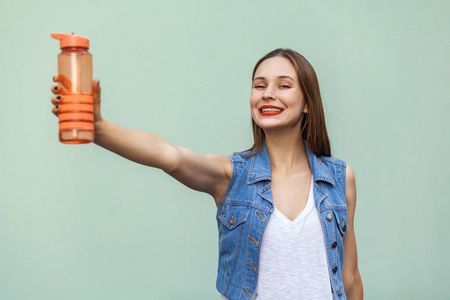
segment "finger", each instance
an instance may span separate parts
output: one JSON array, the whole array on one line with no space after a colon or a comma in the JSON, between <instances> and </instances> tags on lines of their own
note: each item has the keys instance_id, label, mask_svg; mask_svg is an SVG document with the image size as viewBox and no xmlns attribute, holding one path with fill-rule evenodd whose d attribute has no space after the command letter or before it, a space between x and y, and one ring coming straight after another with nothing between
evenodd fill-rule
<instances>
[{"instance_id":1,"label":"finger","mask_svg":"<svg viewBox=\"0 0 450 300\"><path fill-rule=\"evenodd\" d=\"M65 92L73 90L72 84L71 80L64 75L62 74L58 74L53 77L53 81L55 82L59 82L61 85L61 89L67 91Z\"/></svg>"},{"instance_id":2,"label":"finger","mask_svg":"<svg viewBox=\"0 0 450 300\"><path fill-rule=\"evenodd\" d=\"M58 104L54 106L53 105L52 112L52 113L56 115L57 117L59 114L59 110L60 106Z\"/></svg>"},{"instance_id":3,"label":"finger","mask_svg":"<svg viewBox=\"0 0 450 300\"><path fill-rule=\"evenodd\" d=\"M60 83L56 83L52 85L51 88L52 92L55 94L61 92L61 88L59 84Z\"/></svg>"},{"instance_id":4,"label":"finger","mask_svg":"<svg viewBox=\"0 0 450 300\"><path fill-rule=\"evenodd\" d=\"M58 102L61 102L62 98L62 95L56 95L52 96L51 100L52 104L56 105L60 103Z\"/></svg>"}]
</instances>

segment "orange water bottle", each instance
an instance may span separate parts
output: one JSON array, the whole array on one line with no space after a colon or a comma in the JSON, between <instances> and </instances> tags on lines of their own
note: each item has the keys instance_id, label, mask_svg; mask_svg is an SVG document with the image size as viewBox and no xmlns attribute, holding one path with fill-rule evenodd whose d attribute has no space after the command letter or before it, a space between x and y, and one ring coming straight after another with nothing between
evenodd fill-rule
<instances>
[{"instance_id":1,"label":"orange water bottle","mask_svg":"<svg viewBox=\"0 0 450 300\"><path fill-rule=\"evenodd\" d=\"M53 80L59 83L60 89L59 93L62 94L62 99L59 105L59 141L66 144L85 144L94 141L94 128L92 82L92 55L88 52L89 46L89 40L83 37L77 36L73 34L51 34L51 37L60 40L60 47L62 51L58 56L58 74Z\"/></svg>"}]
</instances>

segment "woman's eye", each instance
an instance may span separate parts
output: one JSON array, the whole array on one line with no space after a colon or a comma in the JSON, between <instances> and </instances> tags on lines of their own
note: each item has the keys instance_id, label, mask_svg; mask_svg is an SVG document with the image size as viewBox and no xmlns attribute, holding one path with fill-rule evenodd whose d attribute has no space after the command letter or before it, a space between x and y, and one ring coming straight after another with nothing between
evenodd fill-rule
<instances>
[{"instance_id":1,"label":"woman's eye","mask_svg":"<svg viewBox=\"0 0 450 300\"><path fill-rule=\"evenodd\" d=\"M258 85L254 86L254 88L263 88L265 87L261 85Z\"/></svg>"},{"instance_id":2,"label":"woman's eye","mask_svg":"<svg viewBox=\"0 0 450 300\"><path fill-rule=\"evenodd\" d=\"M286 85L281 85L282 88L290 88L290 86Z\"/></svg>"}]
</instances>

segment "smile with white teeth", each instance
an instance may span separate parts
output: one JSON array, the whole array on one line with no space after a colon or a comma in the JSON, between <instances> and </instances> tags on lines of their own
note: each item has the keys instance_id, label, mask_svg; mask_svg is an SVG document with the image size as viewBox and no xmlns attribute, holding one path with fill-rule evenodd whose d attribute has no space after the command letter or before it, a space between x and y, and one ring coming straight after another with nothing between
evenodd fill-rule
<instances>
[{"instance_id":1,"label":"smile with white teeth","mask_svg":"<svg viewBox=\"0 0 450 300\"><path fill-rule=\"evenodd\" d=\"M283 109L270 108L267 108L263 109L260 111L265 112L281 112L282 110Z\"/></svg>"}]
</instances>

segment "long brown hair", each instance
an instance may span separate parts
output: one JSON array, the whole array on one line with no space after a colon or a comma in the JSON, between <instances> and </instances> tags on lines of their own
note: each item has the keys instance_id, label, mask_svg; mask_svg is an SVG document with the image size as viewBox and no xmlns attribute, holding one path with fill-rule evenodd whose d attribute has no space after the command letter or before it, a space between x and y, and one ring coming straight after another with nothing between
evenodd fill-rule
<instances>
[{"instance_id":1,"label":"long brown hair","mask_svg":"<svg viewBox=\"0 0 450 300\"><path fill-rule=\"evenodd\" d=\"M317 77L312 65L300 54L293 50L279 48L268 53L257 62L253 70L252 82L256 71L260 64L267 59L278 56L284 57L290 60L296 71L301 90L303 94L308 109L308 113L302 113L300 119L302 136L306 141L312 152L317 156L331 156L331 149L326 127L323 107ZM253 146L245 151L251 151L251 157L261 150L262 144L265 137L264 131L258 126L252 118L252 125L254 141Z\"/></svg>"}]
</instances>

